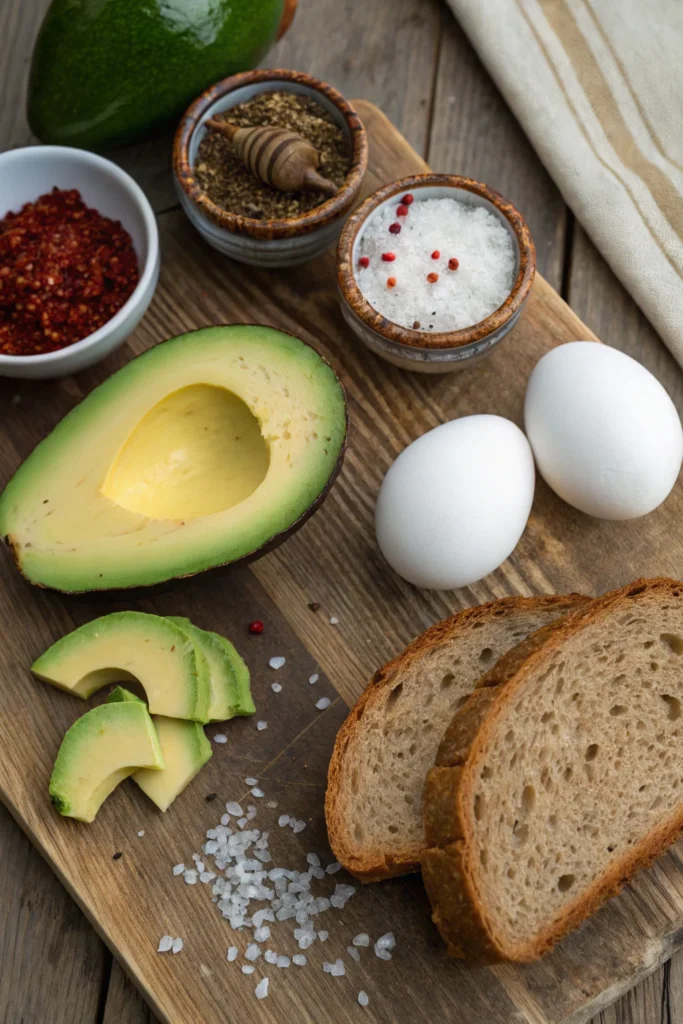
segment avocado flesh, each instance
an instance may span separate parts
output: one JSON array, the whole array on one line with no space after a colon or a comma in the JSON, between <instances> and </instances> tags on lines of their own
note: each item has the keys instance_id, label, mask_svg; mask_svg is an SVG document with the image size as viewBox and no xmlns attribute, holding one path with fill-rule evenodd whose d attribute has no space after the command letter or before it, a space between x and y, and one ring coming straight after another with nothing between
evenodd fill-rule
<instances>
[{"instance_id":1,"label":"avocado flesh","mask_svg":"<svg viewBox=\"0 0 683 1024\"><path fill-rule=\"evenodd\" d=\"M100 149L144 139L168 126L200 92L213 83L236 72L257 66L275 38L282 14L284 0L146 0L53 0L45 17L34 49L29 86L28 112L31 128L42 142Z\"/></svg>"},{"instance_id":2,"label":"avocado flesh","mask_svg":"<svg viewBox=\"0 0 683 1024\"><path fill-rule=\"evenodd\" d=\"M133 701L122 703L104 704L90 710L73 724L64 737L56 759L49 786L50 797L60 814L87 822L93 821L101 805L120 782L141 767L150 771L163 769L165 765L158 737L151 718L143 702Z\"/></svg>"},{"instance_id":3,"label":"avocado flesh","mask_svg":"<svg viewBox=\"0 0 683 1024\"><path fill-rule=\"evenodd\" d=\"M210 684L209 721L224 721L240 714L251 713L242 710L237 662L241 660L235 651L235 659L221 641L218 635L197 627L186 617L170 616L170 621L187 631L196 646L202 650L208 663L210 675Z\"/></svg>"},{"instance_id":4,"label":"avocado flesh","mask_svg":"<svg viewBox=\"0 0 683 1024\"><path fill-rule=\"evenodd\" d=\"M68 592L148 586L256 555L264 546L276 543L320 501L341 463L346 433L346 410L343 391L332 369L307 344L269 327L236 326L205 328L158 345L119 370L75 407L21 465L0 498L0 533L11 544L19 569L32 583Z\"/></svg>"},{"instance_id":5,"label":"avocado flesh","mask_svg":"<svg viewBox=\"0 0 683 1024\"><path fill-rule=\"evenodd\" d=\"M248 667L231 642L218 634L211 634L225 650L232 662L236 672L239 698L239 704L236 714L242 716L250 715L255 713L255 706L251 695L250 674Z\"/></svg>"},{"instance_id":6,"label":"avocado flesh","mask_svg":"<svg viewBox=\"0 0 683 1024\"><path fill-rule=\"evenodd\" d=\"M209 690L208 667L201 651L197 650L185 631L164 617L138 612L129 611L111 614L92 621L57 641L32 665L32 672L42 680L85 699L108 683L136 680L144 687L151 713L203 722L208 720Z\"/></svg>"}]
</instances>

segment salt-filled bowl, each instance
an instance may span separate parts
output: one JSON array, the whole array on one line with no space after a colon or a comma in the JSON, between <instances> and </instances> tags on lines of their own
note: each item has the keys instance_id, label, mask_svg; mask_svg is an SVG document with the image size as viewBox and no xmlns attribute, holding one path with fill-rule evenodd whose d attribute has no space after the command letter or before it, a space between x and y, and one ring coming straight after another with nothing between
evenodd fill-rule
<instances>
[{"instance_id":1,"label":"salt-filled bowl","mask_svg":"<svg viewBox=\"0 0 683 1024\"><path fill-rule=\"evenodd\" d=\"M382 187L367 198L347 221L338 240L337 271L342 313L347 323L362 342L377 355L402 368L420 372L443 373L467 366L490 352L515 325L530 291L535 272L535 248L528 228L520 213L501 195L482 183L455 175L430 173L403 178ZM510 290L500 305L478 322L455 330L431 331L402 326L376 310L366 298L359 283L364 268L359 264L364 236L384 213L386 206L397 206L397 201L407 193L415 205L426 199L452 198L469 207L482 207L490 212L507 231L512 242L514 265ZM410 207L404 218L396 213L392 218L396 224L407 223ZM397 263L387 262L385 266L388 280ZM399 237L387 233L387 250L392 250L392 239ZM446 259L445 274L449 273L447 259L449 253L444 253L441 262ZM442 267L435 262L434 270Z\"/></svg>"},{"instance_id":2,"label":"salt-filled bowl","mask_svg":"<svg viewBox=\"0 0 683 1024\"><path fill-rule=\"evenodd\" d=\"M182 209L205 240L217 250L245 264L267 268L285 267L303 263L318 257L337 241L343 220L356 200L367 167L368 147L365 130L356 112L335 88L305 73L287 70L262 69L237 74L219 82L200 95L185 112L176 133L173 151L173 166L176 189ZM193 171L200 143L207 131L204 123L217 114L223 113L263 92L287 92L312 98L330 114L346 136L350 158L350 166L344 182L336 194L308 212L278 220L263 220L237 214L216 204L205 194Z\"/></svg>"}]
</instances>

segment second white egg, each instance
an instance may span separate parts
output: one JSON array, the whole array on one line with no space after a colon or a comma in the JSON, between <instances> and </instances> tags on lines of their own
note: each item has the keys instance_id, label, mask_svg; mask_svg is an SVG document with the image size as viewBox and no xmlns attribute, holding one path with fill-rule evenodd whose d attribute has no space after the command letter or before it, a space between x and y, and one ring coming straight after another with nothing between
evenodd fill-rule
<instances>
[{"instance_id":1,"label":"second white egg","mask_svg":"<svg viewBox=\"0 0 683 1024\"><path fill-rule=\"evenodd\" d=\"M534 493L535 475L533 457L526 437L514 423L496 415L473 415L446 423L428 432L405 449L391 466L383 482L376 507L376 528L379 547L392 568L408 581L420 587L445 590L470 585L492 572L512 553L522 535L530 513Z\"/></svg>"}]
</instances>

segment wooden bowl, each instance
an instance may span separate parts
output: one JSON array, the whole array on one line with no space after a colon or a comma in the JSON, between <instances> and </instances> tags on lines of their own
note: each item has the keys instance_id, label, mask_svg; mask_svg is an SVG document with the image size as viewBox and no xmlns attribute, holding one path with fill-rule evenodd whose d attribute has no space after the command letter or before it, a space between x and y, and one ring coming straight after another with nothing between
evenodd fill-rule
<instances>
[{"instance_id":1,"label":"wooden bowl","mask_svg":"<svg viewBox=\"0 0 683 1024\"><path fill-rule=\"evenodd\" d=\"M286 70L263 69L237 74L219 82L200 95L185 112L176 133L173 151L173 163L176 187L181 205L193 224L211 245L241 262L256 266L279 267L302 263L317 257L336 241L344 218L357 197L367 166L368 151L366 134L358 115L338 91L308 74ZM199 144L206 131L204 124L206 120L260 93L284 91L311 97L330 113L347 135L351 154L351 165L346 179L337 194L309 212L283 220L258 220L227 211L210 200L202 190L194 175L193 169Z\"/></svg>"},{"instance_id":2,"label":"wooden bowl","mask_svg":"<svg viewBox=\"0 0 683 1024\"><path fill-rule=\"evenodd\" d=\"M429 173L404 178L384 186L367 198L347 221L339 239L337 265L342 312L346 321L363 343L378 355L403 368L430 373L446 372L468 365L488 352L508 333L517 321L532 285L536 267L535 249L529 230L520 213L501 195L483 183L453 175ZM363 234L374 215L384 206L406 192L412 192L416 203L423 199L449 197L470 205L483 206L501 221L512 237L516 254L516 275L511 291L501 306L480 322L460 330L429 333L400 326L384 317L367 302L357 283L355 269L358 264L358 250Z\"/></svg>"}]
</instances>

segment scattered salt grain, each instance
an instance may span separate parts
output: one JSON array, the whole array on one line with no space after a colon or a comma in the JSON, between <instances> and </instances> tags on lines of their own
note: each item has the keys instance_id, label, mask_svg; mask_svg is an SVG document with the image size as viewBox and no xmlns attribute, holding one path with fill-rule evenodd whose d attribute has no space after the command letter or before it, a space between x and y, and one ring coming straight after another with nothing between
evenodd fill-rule
<instances>
[{"instance_id":1,"label":"scattered salt grain","mask_svg":"<svg viewBox=\"0 0 683 1024\"><path fill-rule=\"evenodd\" d=\"M347 951L354 961L360 962L361 957L359 952L357 948L353 946L348 946Z\"/></svg>"},{"instance_id":2,"label":"scattered salt grain","mask_svg":"<svg viewBox=\"0 0 683 1024\"><path fill-rule=\"evenodd\" d=\"M246 785L250 787L258 785L259 780L256 778L251 777L247 777L244 781Z\"/></svg>"},{"instance_id":3,"label":"scattered salt grain","mask_svg":"<svg viewBox=\"0 0 683 1024\"><path fill-rule=\"evenodd\" d=\"M273 692L277 693L281 692L283 686L279 683L275 682L271 684L271 688Z\"/></svg>"},{"instance_id":4,"label":"scattered salt grain","mask_svg":"<svg viewBox=\"0 0 683 1024\"><path fill-rule=\"evenodd\" d=\"M317 934L319 941L324 942L329 938L329 932L325 930L317 931Z\"/></svg>"},{"instance_id":5,"label":"scattered salt grain","mask_svg":"<svg viewBox=\"0 0 683 1024\"><path fill-rule=\"evenodd\" d=\"M164 935L160 939L158 947L157 952L162 953L167 952L172 949L173 943L174 941L172 936L168 935Z\"/></svg>"},{"instance_id":6,"label":"scattered salt grain","mask_svg":"<svg viewBox=\"0 0 683 1024\"><path fill-rule=\"evenodd\" d=\"M258 942L264 942L268 940L271 936L271 932L270 928L266 926L259 927L261 928L256 928L254 932L254 939Z\"/></svg>"},{"instance_id":7,"label":"scattered salt grain","mask_svg":"<svg viewBox=\"0 0 683 1024\"><path fill-rule=\"evenodd\" d=\"M376 940L375 947L378 948L382 948L392 950L395 948L395 937L393 932L388 932Z\"/></svg>"},{"instance_id":8,"label":"scattered salt grain","mask_svg":"<svg viewBox=\"0 0 683 1024\"><path fill-rule=\"evenodd\" d=\"M288 968L291 962L289 957L282 955L277 957L276 964L277 968Z\"/></svg>"},{"instance_id":9,"label":"scattered salt grain","mask_svg":"<svg viewBox=\"0 0 683 1024\"><path fill-rule=\"evenodd\" d=\"M313 673L309 678L308 682L312 685L316 684L320 678L318 673Z\"/></svg>"},{"instance_id":10,"label":"scattered salt grain","mask_svg":"<svg viewBox=\"0 0 683 1024\"><path fill-rule=\"evenodd\" d=\"M354 946L361 947L369 947L370 943L370 936L366 933L360 933L356 935L352 941Z\"/></svg>"},{"instance_id":11,"label":"scattered salt grain","mask_svg":"<svg viewBox=\"0 0 683 1024\"><path fill-rule=\"evenodd\" d=\"M227 958L228 962L233 962L237 957L239 953L238 947L232 946L228 948L227 954Z\"/></svg>"},{"instance_id":12,"label":"scattered salt grain","mask_svg":"<svg viewBox=\"0 0 683 1024\"><path fill-rule=\"evenodd\" d=\"M339 618L335 616L331 616L329 620L329 621L331 625L335 625L339 624Z\"/></svg>"},{"instance_id":13,"label":"scattered salt grain","mask_svg":"<svg viewBox=\"0 0 683 1024\"><path fill-rule=\"evenodd\" d=\"M253 974L256 968L252 965L243 965L241 969L243 974L248 975Z\"/></svg>"},{"instance_id":14,"label":"scattered salt grain","mask_svg":"<svg viewBox=\"0 0 683 1024\"><path fill-rule=\"evenodd\" d=\"M369 1004L369 998L367 994L364 990L360 990L358 994L357 1000L359 1004L364 1007Z\"/></svg>"},{"instance_id":15,"label":"scattered salt grain","mask_svg":"<svg viewBox=\"0 0 683 1024\"><path fill-rule=\"evenodd\" d=\"M237 802L232 801L227 803L226 804L226 811L231 815L235 817L241 817L243 814L242 807Z\"/></svg>"},{"instance_id":16,"label":"scattered salt grain","mask_svg":"<svg viewBox=\"0 0 683 1024\"><path fill-rule=\"evenodd\" d=\"M257 786L254 786L251 790L251 795L258 799L263 798L265 794L263 790Z\"/></svg>"},{"instance_id":17,"label":"scattered salt grain","mask_svg":"<svg viewBox=\"0 0 683 1024\"><path fill-rule=\"evenodd\" d=\"M341 869L342 865L338 862L332 862L325 869L327 874L332 874L336 873Z\"/></svg>"},{"instance_id":18,"label":"scattered salt grain","mask_svg":"<svg viewBox=\"0 0 683 1024\"><path fill-rule=\"evenodd\" d=\"M296 835L302 831L306 828L306 823L301 820L295 820L292 825L292 830Z\"/></svg>"},{"instance_id":19,"label":"scattered salt grain","mask_svg":"<svg viewBox=\"0 0 683 1024\"><path fill-rule=\"evenodd\" d=\"M214 742L220 744L227 744L227 736L222 733L218 733L213 736Z\"/></svg>"},{"instance_id":20,"label":"scattered salt grain","mask_svg":"<svg viewBox=\"0 0 683 1024\"><path fill-rule=\"evenodd\" d=\"M255 991L255 995L258 1000L262 999L267 997L268 991L269 980L267 977L262 979L256 987Z\"/></svg>"},{"instance_id":21,"label":"scattered salt grain","mask_svg":"<svg viewBox=\"0 0 683 1024\"><path fill-rule=\"evenodd\" d=\"M237 822L237 824L240 829L244 829L247 823L248 819L244 815L243 817L239 818Z\"/></svg>"},{"instance_id":22,"label":"scattered salt grain","mask_svg":"<svg viewBox=\"0 0 683 1024\"><path fill-rule=\"evenodd\" d=\"M253 820L257 815L257 809L255 805L248 805L247 810L247 814L246 816L248 821Z\"/></svg>"},{"instance_id":23,"label":"scattered salt grain","mask_svg":"<svg viewBox=\"0 0 683 1024\"><path fill-rule=\"evenodd\" d=\"M259 720L256 725L258 731L262 731L267 729L268 725L267 721ZM262 996L258 998L264 998ZM268 979L263 979L266 981Z\"/></svg>"},{"instance_id":24,"label":"scattered salt grain","mask_svg":"<svg viewBox=\"0 0 683 1024\"><path fill-rule=\"evenodd\" d=\"M316 854L311 852L307 854L307 863L312 866L319 867L321 862L319 856Z\"/></svg>"},{"instance_id":25,"label":"scattered salt grain","mask_svg":"<svg viewBox=\"0 0 683 1024\"><path fill-rule=\"evenodd\" d=\"M345 975L345 967L342 959L338 957L334 963L325 962L323 965L323 970L327 973L334 977L340 977Z\"/></svg>"},{"instance_id":26,"label":"scattered salt grain","mask_svg":"<svg viewBox=\"0 0 683 1024\"><path fill-rule=\"evenodd\" d=\"M247 948L244 955L247 960L253 961L259 958L261 953L260 947L255 943L250 943Z\"/></svg>"},{"instance_id":27,"label":"scattered salt grain","mask_svg":"<svg viewBox=\"0 0 683 1024\"><path fill-rule=\"evenodd\" d=\"M144 830L139 830L137 833L138 838L139 837L143 837L145 835L145 831Z\"/></svg>"},{"instance_id":28,"label":"scattered salt grain","mask_svg":"<svg viewBox=\"0 0 683 1024\"><path fill-rule=\"evenodd\" d=\"M195 870L189 869L184 872L184 879L187 885L193 885L197 883L198 876L198 872Z\"/></svg>"},{"instance_id":29,"label":"scattered salt grain","mask_svg":"<svg viewBox=\"0 0 683 1024\"><path fill-rule=\"evenodd\" d=\"M278 819L278 825L281 827L285 827L290 823L290 819L289 815L283 814Z\"/></svg>"},{"instance_id":30,"label":"scattered salt grain","mask_svg":"<svg viewBox=\"0 0 683 1024\"><path fill-rule=\"evenodd\" d=\"M204 871L200 873L200 881L205 884L207 884L212 881L216 878L216 873L209 871Z\"/></svg>"},{"instance_id":31,"label":"scattered salt grain","mask_svg":"<svg viewBox=\"0 0 683 1024\"><path fill-rule=\"evenodd\" d=\"M278 801L276 800L268 800L266 806L271 809L274 809L278 807Z\"/></svg>"},{"instance_id":32,"label":"scattered salt grain","mask_svg":"<svg viewBox=\"0 0 683 1024\"><path fill-rule=\"evenodd\" d=\"M174 866L171 873L175 876L177 876L184 873L185 869L184 863L179 863Z\"/></svg>"},{"instance_id":33,"label":"scattered salt grain","mask_svg":"<svg viewBox=\"0 0 683 1024\"><path fill-rule=\"evenodd\" d=\"M277 961L277 953L273 950L268 949L264 954L264 958L267 963L271 964L275 964Z\"/></svg>"},{"instance_id":34,"label":"scattered salt grain","mask_svg":"<svg viewBox=\"0 0 683 1024\"><path fill-rule=\"evenodd\" d=\"M316 709L321 710L325 710L330 706L331 702L330 698L324 697L318 700L315 705Z\"/></svg>"},{"instance_id":35,"label":"scattered salt grain","mask_svg":"<svg viewBox=\"0 0 683 1024\"><path fill-rule=\"evenodd\" d=\"M173 940L171 950L173 954L176 954L183 950L184 945L183 938L178 937Z\"/></svg>"},{"instance_id":36,"label":"scattered salt grain","mask_svg":"<svg viewBox=\"0 0 683 1024\"><path fill-rule=\"evenodd\" d=\"M279 656L274 656L269 661L269 665L271 669L277 670L281 669L285 665L286 661L285 657Z\"/></svg>"}]
</instances>

